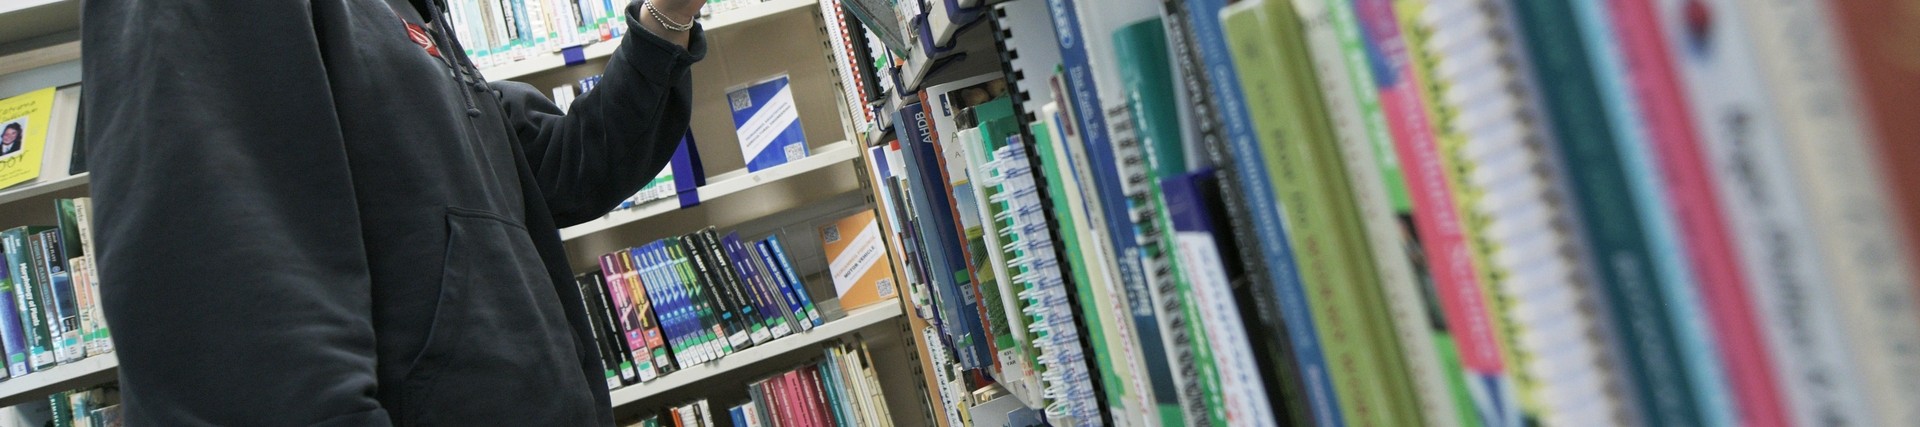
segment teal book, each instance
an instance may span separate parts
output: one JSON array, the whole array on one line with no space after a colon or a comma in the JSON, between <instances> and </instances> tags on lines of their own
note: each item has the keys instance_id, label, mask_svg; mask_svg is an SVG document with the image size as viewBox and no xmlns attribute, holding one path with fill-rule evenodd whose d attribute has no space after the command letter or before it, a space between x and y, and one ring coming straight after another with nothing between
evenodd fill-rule
<instances>
[{"instance_id":1,"label":"teal book","mask_svg":"<svg viewBox=\"0 0 1920 427\"><path fill-rule=\"evenodd\" d=\"M1165 28L1157 17L1121 27L1112 35L1132 130L1130 139L1124 129L1115 130L1116 161L1134 213L1135 233L1145 259L1154 304L1162 333L1168 338L1164 351L1173 366L1182 418L1187 424L1200 425L1226 422L1225 403L1219 391L1219 376L1187 274L1178 261L1169 213L1159 182L1164 178L1182 175L1186 171L1180 117Z\"/></svg>"},{"instance_id":2,"label":"teal book","mask_svg":"<svg viewBox=\"0 0 1920 427\"><path fill-rule=\"evenodd\" d=\"M29 240L29 236L52 228L41 226L15 227L0 233L0 245L4 245L6 262L18 281L14 283L15 305L20 315L23 329L26 333L29 369L35 372L50 367L56 363L53 347L53 338L50 332L44 304L49 300L45 293L44 288L34 275Z\"/></svg>"}]
</instances>

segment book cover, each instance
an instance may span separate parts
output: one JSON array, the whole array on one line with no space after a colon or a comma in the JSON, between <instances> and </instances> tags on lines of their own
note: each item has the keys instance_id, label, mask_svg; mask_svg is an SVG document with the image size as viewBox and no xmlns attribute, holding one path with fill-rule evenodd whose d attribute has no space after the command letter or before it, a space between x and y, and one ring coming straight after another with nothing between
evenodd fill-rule
<instances>
[{"instance_id":1,"label":"book cover","mask_svg":"<svg viewBox=\"0 0 1920 427\"><path fill-rule=\"evenodd\" d=\"M897 292L893 281L894 273L886 258L886 248L879 225L873 211L863 211L820 227L819 232L824 251L829 262L829 273L842 308L847 311L879 303L893 302Z\"/></svg>"},{"instance_id":2,"label":"book cover","mask_svg":"<svg viewBox=\"0 0 1920 427\"><path fill-rule=\"evenodd\" d=\"M708 361L711 355L710 341L706 327L696 305L690 298L683 286L674 275L671 264L664 252L662 241L655 241L641 247L639 252L635 252L634 266L639 269L642 282L653 288L656 303L663 301L668 314L675 328L674 333L681 343L674 355L683 369Z\"/></svg>"},{"instance_id":3,"label":"book cover","mask_svg":"<svg viewBox=\"0 0 1920 427\"><path fill-rule=\"evenodd\" d=\"M927 253L928 277L932 278L939 313L937 325L952 347L961 367L968 369L984 368L993 362L975 299L970 296L971 279L965 262L959 251L961 244L953 229L952 209L943 189L945 181L939 177L940 167L932 145L932 131L923 105L917 103L902 108L895 123L903 154L911 203L915 209L915 223L921 246Z\"/></svg>"},{"instance_id":4,"label":"book cover","mask_svg":"<svg viewBox=\"0 0 1920 427\"><path fill-rule=\"evenodd\" d=\"M735 238L738 261L746 267L765 295L780 314L787 319L787 323L796 333L811 330L812 324L804 315L803 307L798 305L789 292L789 288L784 285L781 277L778 273L770 271L770 267L758 248L758 242L739 240L735 232L728 235Z\"/></svg>"},{"instance_id":5,"label":"book cover","mask_svg":"<svg viewBox=\"0 0 1920 427\"><path fill-rule=\"evenodd\" d=\"M628 340L628 335L619 319L620 311L613 303L614 299L608 294L609 288L605 275L600 272L591 272L580 275L582 294L587 301L589 314L595 324L600 337L600 344L609 364L605 367L613 372L619 384L628 385L641 382L637 368L633 350Z\"/></svg>"},{"instance_id":6,"label":"book cover","mask_svg":"<svg viewBox=\"0 0 1920 427\"><path fill-rule=\"evenodd\" d=\"M33 180L39 176L42 168L42 158L48 132L56 89L51 87L0 100L0 189Z\"/></svg>"},{"instance_id":7,"label":"book cover","mask_svg":"<svg viewBox=\"0 0 1920 427\"><path fill-rule=\"evenodd\" d=\"M621 273L629 287L629 296L635 298L636 310L647 317L643 318L650 328L646 335L648 347L652 353L655 368L664 374L690 366L683 362L687 355L684 323L679 315L677 302L667 297L662 288L664 282L654 277L652 266L640 257L644 247L635 247L617 252L615 257L620 266Z\"/></svg>"},{"instance_id":8,"label":"book cover","mask_svg":"<svg viewBox=\"0 0 1920 427\"><path fill-rule=\"evenodd\" d=\"M771 235L762 241L766 247L772 251L768 258L778 265L777 271L782 273L793 289L796 298L800 303L809 321L815 326L820 326L825 320L820 314L809 292L805 283L786 255L783 246L780 242L777 235Z\"/></svg>"},{"instance_id":9,"label":"book cover","mask_svg":"<svg viewBox=\"0 0 1920 427\"><path fill-rule=\"evenodd\" d=\"M806 157L808 153L807 143L788 77L784 75L729 90L727 96L738 137L739 144L748 170L752 172Z\"/></svg>"},{"instance_id":10,"label":"book cover","mask_svg":"<svg viewBox=\"0 0 1920 427\"><path fill-rule=\"evenodd\" d=\"M64 263L71 287L70 292L75 303L75 314L79 345L75 359L102 353L95 341L103 338L98 328L104 324L94 289L90 253L87 249L79 219L79 205L85 200L71 199L56 199L55 204L61 250L56 261Z\"/></svg>"}]
</instances>

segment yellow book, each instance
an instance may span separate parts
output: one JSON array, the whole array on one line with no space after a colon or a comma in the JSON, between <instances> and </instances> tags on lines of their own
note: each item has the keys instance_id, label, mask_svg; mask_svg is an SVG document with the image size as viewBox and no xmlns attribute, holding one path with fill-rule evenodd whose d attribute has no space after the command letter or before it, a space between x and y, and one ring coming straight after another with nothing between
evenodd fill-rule
<instances>
[{"instance_id":1,"label":"yellow book","mask_svg":"<svg viewBox=\"0 0 1920 427\"><path fill-rule=\"evenodd\" d=\"M0 101L0 187L6 187L33 180L41 173L42 160L56 89L50 87Z\"/></svg>"}]
</instances>

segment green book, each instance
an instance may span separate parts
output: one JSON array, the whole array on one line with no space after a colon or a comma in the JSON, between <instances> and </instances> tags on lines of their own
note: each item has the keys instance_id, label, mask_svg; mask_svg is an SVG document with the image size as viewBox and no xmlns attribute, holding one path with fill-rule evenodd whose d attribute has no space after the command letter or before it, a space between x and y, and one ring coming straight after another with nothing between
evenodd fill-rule
<instances>
[{"instance_id":1,"label":"green book","mask_svg":"<svg viewBox=\"0 0 1920 427\"><path fill-rule=\"evenodd\" d=\"M1114 128L1117 166L1134 211L1136 230L1146 263L1153 300L1162 333L1169 338L1168 358L1172 361L1179 393L1180 419L1189 425L1224 424L1227 419L1216 366L1192 288L1175 255L1171 218L1158 182L1186 172L1180 117L1166 31L1161 19L1153 18L1124 26L1111 34L1132 129Z\"/></svg>"},{"instance_id":2,"label":"green book","mask_svg":"<svg viewBox=\"0 0 1920 427\"><path fill-rule=\"evenodd\" d=\"M1284 211L1284 223L1296 249L1302 279L1310 294L1309 306L1332 369L1331 374L1346 422L1362 425L1418 425L1422 421L1409 375L1399 349L1379 281L1340 157L1333 129L1319 92L1301 21L1289 0L1252 0L1230 6L1222 12L1224 26L1269 173Z\"/></svg>"},{"instance_id":3,"label":"green book","mask_svg":"<svg viewBox=\"0 0 1920 427\"><path fill-rule=\"evenodd\" d=\"M23 226L0 232L0 245L4 246L5 258L10 270L14 272L15 304L19 311L28 344L28 358L31 370L38 371L53 366L57 361L53 351L53 339L45 312L44 302L49 300L44 287L33 273L28 237L52 228L43 226Z\"/></svg>"}]
</instances>

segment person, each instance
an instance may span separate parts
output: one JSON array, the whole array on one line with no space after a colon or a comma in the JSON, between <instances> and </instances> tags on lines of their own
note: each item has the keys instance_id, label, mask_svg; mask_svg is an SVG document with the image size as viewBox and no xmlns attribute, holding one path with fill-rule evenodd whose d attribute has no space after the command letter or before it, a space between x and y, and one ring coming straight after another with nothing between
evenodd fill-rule
<instances>
[{"instance_id":1,"label":"person","mask_svg":"<svg viewBox=\"0 0 1920 427\"><path fill-rule=\"evenodd\" d=\"M0 156L10 155L20 151L23 146L22 139L23 135L23 126L17 122L7 123L4 128L0 128Z\"/></svg>"},{"instance_id":2,"label":"person","mask_svg":"<svg viewBox=\"0 0 1920 427\"><path fill-rule=\"evenodd\" d=\"M574 101L567 114L527 84L486 81L453 38L444 0L119 0L82 3L82 67L89 83L84 99L104 312L116 342L124 416L129 425L510 426L610 426L614 417L589 326L557 229L601 216L653 178L690 125L691 65L705 55L702 29L693 24L702 0L635 0L624 8L628 30L607 62L598 87Z\"/></svg>"}]
</instances>

